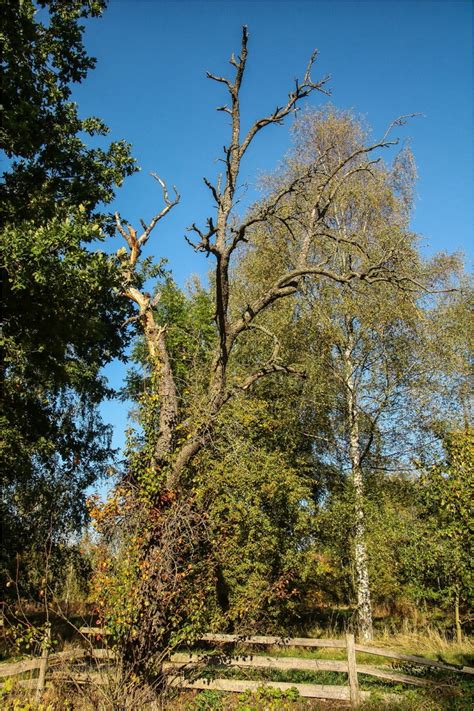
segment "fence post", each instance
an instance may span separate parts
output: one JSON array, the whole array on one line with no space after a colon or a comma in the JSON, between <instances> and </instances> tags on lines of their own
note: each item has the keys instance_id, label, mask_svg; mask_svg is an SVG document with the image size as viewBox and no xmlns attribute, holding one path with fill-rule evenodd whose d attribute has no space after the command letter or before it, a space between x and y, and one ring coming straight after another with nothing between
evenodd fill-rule
<instances>
[{"instance_id":1,"label":"fence post","mask_svg":"<svg viewBox=\"0 0 474 711\"><path fill-rule=\"evenodd\" d=\"M45 680L47 671L51 637L51 626L48 622L45 627L45 636L43 641L43 645L37 685L35 697L35 701L39 702L45 687Z\"/></svg>"},{"instance_id":2,"label":"fence post","mask_svg":"<svg viewBox=\"0 0 474 711\"><path fill-rule=\"evenodd\" d=\"M357 708L360 704L360 695L358 681L354 635L351 633L346 633L347 658L348 666L348 676L350 691L350 698L352 708Z\"/></svg>"}]
</instances>

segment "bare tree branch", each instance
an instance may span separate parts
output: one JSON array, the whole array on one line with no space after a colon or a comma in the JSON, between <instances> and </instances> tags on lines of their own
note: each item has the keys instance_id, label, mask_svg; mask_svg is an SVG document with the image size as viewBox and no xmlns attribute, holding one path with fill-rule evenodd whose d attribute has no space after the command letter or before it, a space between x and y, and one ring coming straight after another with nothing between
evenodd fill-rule
<instances>
[{"instance_id":1,"label":"bare tree branch","mask_svg":"<svg viewBox=\"0 0 474 711\"><path fill-rule=\"evenodd\" d=\"M407 121L411 118L417 117L423 115L420 113L410 113L412 114L402 115L395 119L390 123L381 140L384 141L388 136L391 132L395 126L401 126L406 125Z\"/></svg>"},{"instance_id":2,"label":"bare tree branch","mask_svg":"<svg viewBox=\"0 0 474 711\"><path fill-rule=\"evenodd\" d=\"M248 131L240 147L240 158L242 158L254 138L259 131L266 126L272 123L280 124L286 116L294 112L298 103L315 90L330 96L330 91L325 88L331 76L327 76L315 83L311 78L311 71L317 57L318 51L315 49L310 58L304 77L303 82L300 84L297 78L295 81L295 90L289 93L287 103L281 107L277 106L273 113L263 118L257 120Z\"/></svg>"},{"instance_id":3,"label":"bare tree branch","mask_svg":"<svg viewBox=\"0 0 474 711\"><path fill-rule=\"evenodd\" d=\"M148 239L152 231L158 222L165 217L168 212L180 202L180 196L175 186L172 187L175 194L174 200L170 200L166 184L157 174L152 172L150 174L160 185L162 189L163 199L165 203L165 207L153 217L149 224L144 230L138 241L140 246L144 245Z\"/></svg>"},{"instance_id":4,"label":"bare tree branch","mask_svg":"<svg viewBox=\"0 0 474 711\"><path fill-rule=\"evenodd\" d=\"M305 373L291 366L274 363L270 363L263 366L257 371L248 376L243 383L234 386L235 391L248 391L255 383L271 374L278 373L283 373L297 376L303 378L307 377Z\"/></svg>"},{"instance_id":5,"label":"bare tree branch","mask_svg":"<svg viewBox=\"0 0 474 711\"><path fill-rule=\"evenodd\" d=\"M203 180L205 184L211 192L213 196L217 206L219 206L221 201L220 189L220 185L214 186L208 179L204 177Z\"/></svg>"}]
</instances>

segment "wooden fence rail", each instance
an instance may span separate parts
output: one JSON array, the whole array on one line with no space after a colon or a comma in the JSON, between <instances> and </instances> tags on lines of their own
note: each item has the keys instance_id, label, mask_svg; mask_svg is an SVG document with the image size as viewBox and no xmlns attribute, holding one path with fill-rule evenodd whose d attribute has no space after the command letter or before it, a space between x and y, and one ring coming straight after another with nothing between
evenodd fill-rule
<instances>
[{"instance_id":1,"label":"wooden fence rail","mask_svg":"<svg viewBox=\"0 0 474 711\"><path fill-rule=\"evenodd\" d=\"M293 647L326 648L346 649L346 641L341 639L292 638L272 636L244 636L224 634L205 634L198 640L208 642L236 644ZM356 644L354 651L398 660L418 665L427 666L450 671L474 674L474 667L446 663L415 655L409 655L382 648L365 645ZM85 630L96 630L100 628L81 628Z\"/></svg>"},{"instance_id":2,"label":"wooden fence rail","mask_svg":"<svg viewBox=\"0 0 474 711\"><path fill-rule=\"evenodd\" d=\"M291 638L271 636L245 636L221 634L204 634L199 641L218 648L213 653L175 652L163 665L169 677L169 686L192 689L212 689L231 692L242 692L259 689L262 685L281 690L296 689L302 697L347 700L355 708L371 694L359 689L359 674L394 682L424 687L433 686L433 681L384 667L357 663L357 653L369 654L421 666L466 674L474 674L474 668L460 665L449 664L419 656L399 653L388 649L356 644L353 635L348 633L344 639ZM36 690L36 700L40 699L45 685L59 680L99 684L107 683L107 676L100 672L72 672L55 671L60 664L91 659L114 662L114 653L107 649L74 649L53 654L49 653L49 638L46 637L41 658L12 663L0 664L0 679L39 670L38 678L34 679L24 679L19 682L22 686ZM204 668L214 668L245 668L289 671L294 670L313 672L330 671L347 674L348 684L344 685L297 683L218 678L189 678ZM252 653L228 652L228 646L241 648L248 646L322 648L342 649L346 651L346 660L316 659L272 656ZM79 630L84 636L107 636L107 631L101 628L84 627ZM226 652L218 653L223 644ZM390 698L398 698L392 694L384 695Z\"/></svg>"},{"instance_id":3,"label":"wooden fence rail","mask_svg":"<svg viewBox=\"0 0 474 711\"><path fill-rule=\"evenodd\" d=\"M249 668L275 669L284 671L295 670L314 672L329 671L333 672L346 673L348 669L346 661L305 659L293 657L277 657L250 655L246 656L241 655L225 659L223 664L230 667ZM433 682L424 678L420 678L370 665L357 664L357 674L363 674L391 681L419 686L431 686ZM202 668L204 664L211 667L220 661L219 656L215 661L211 658L196 654L186 653L176 653L170 656L170 661L165 663L165 668L174 669L182 668L190 670L194 668Z\"/></svg>"}]
</instances>

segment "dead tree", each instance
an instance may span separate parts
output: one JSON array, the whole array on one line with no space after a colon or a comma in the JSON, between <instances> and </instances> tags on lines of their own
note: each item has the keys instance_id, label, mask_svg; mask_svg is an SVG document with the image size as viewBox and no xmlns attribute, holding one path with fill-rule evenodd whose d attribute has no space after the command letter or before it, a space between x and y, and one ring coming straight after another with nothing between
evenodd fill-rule
<instances>
[{"instance_id":1,"label":"dead tree","mask_svg":"<svg viewBox=\"0 0 474 711\"><path fill-rule=\"evenodd\" d=\"M217 416L225 405L237 392L250 389L257 381L273 373L297 373L296 369L282 362L276 345L265 364L237 383L228 381L228 363L236 343L243 332L255 327L259 315L279 300L295 294L305 277L326 278L345 285L357 280L371 282L395 280L392 255L369 262L364 270L332 267L330 256L318 261L312 248L313 242L324 227L324 219L342 186L358 173L369 170L376 161L369 157L376 150L397 143L387 138L392 126L403 122L403 117L392 124L380 141L358 149L342 159L328 171L323 155L302 174L274 193L240 222L235 219L236 197L241 163L255 136L268 125L282 123L287 116L295 112L301 101L314 92L329 93L326 88L328 77L313 82L311 72L318 53L313 52L302 80L297 80L285 103L266 116L255 121L246 134L241 131L240 93L247 60L248 30L243 26L240 55L229 58L234 72L232 79L208 73L208 78L225 86L230 102L216 109L229 115L231 120L229 145L224 147L224 170L215 183L203 178L213 198L215 211L202 230L194 223L190 229L196 241L186 238L195 250L212 256L215 261L215 317L218 336L210 370L204 407L201 416L189 425L185 443L177 443L176 430L180 416L175 382L166 341L166 327L157 325L153 311L157 303L137 286L136 270L143 249L156 225L180 200L175 188L171 199L166 186L159 176L154 176L162 188L164 207L147 225L143 221L141 234L115 214L117 229L127 243L128 251L120 250L124 266L124 295L133 300L138 310L136 318L140 323L147 346L160 403L154 461L157 473L166 473L167 490L179 490L186 467L209 441ZM291 220L299 220L301 240L298 258L288 271L279 275L251 304L245 304L236 319L231 316L229 306L231 284L229 271L233 254L239 245L251 239L252 228L259 224L275 221L286 226L291 234ZM307 180L313 183L317 177L318 191L304 221L300 215L288 214L287 207L293 195L303 188Z\"/></svg>"}]
</instances>

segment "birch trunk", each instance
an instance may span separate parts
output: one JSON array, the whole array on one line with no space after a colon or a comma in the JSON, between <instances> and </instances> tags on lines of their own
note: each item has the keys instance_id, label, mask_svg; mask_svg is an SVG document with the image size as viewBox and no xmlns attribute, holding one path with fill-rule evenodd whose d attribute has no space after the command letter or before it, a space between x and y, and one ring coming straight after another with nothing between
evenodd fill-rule
<instances>
[{"instance_id":1,"label":"birch trunk","mask_svg":"<svg viewBox=\"0 0 474 711\"><path fill-rule=\"evenodd\" d=\"M456 641L459 644L461 644L463 640L462 629L460 614L460 598L459 591L456 591L455 598L455 619Z\"/></svg>"},{"instance_id":2,"label":"birch trunk","mask_svg":"<svg viewBox=\"0 0 474 711\"><path fill-rule=\"evenodd\" d=\"M360 636L364 641L371 640L373 636L373 629L372 610L369 581L367 548L366 547L366 532L364 514L364 485L361 464L361 452L359 432L359 417L357 409L357 401L355 387L354 369L352 361L353 338L351 333L344 355L346 375L346 395L349 423L349 451L354 494L355 536L355 561L356 581L358 628Z\"/></svg>"}]
</instances>

